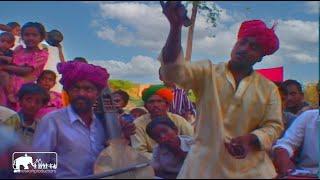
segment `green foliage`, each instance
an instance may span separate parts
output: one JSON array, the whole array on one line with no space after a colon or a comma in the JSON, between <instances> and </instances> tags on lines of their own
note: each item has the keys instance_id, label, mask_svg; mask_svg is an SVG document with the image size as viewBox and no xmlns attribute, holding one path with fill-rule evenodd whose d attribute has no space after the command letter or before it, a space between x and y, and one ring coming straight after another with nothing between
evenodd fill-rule
<instances>
[{"instance_id":1,"label":"green foliage","mask_svg":"<svg viewBox=\"0 0 320 180\"><path fill-rule=\"evenodd\" d=\"M219 19L221 11L223 10L218 9L215 3L213 2L200 2L202 3L198 3L198 9L200 14L206 15L207 19L205 20L213 26L211 27L216 27L217 25L217 20Z\"/></svg>"},{"instance_id":2,"label":"green foliage","mask_svg":"<svg viewBox=\"0 0 320 180\"><path fill-rule=\"evenodd\" d=\"M112 89L120 89L126 91L124 90L128 90L134 87L136 85L130 81L126 80L109 80L109 85L110 85Z\"/></svg>"},{"instance_id":3,"label":"green foliage","mask_svg":"<svg viewBox=\"0 0 320 180\"><path fill-rule=\"evenodd\" d=\"M143 102L141 98L137 96L137 95L136 91L139 85L127 80L109 80L109 85L112 90L118 90L120 89L127 92L128 93L130 97L128 105L127 109L128 108L130 109L134 107L139 107L143 106Z\"/></svg>"},{"instance_id":4,"label":"green foliage","mask_svg":"<svg viewBox=\"0 0 320 180\"><path fill-rule=\"evenodd\" d=\"M214 29L217 25L217 21L220 17L220 13L222 12L221 8L220 10L213 1L187 1L183 3L186 7L190 5L194 6L193 7L197 6L198 7L198 11L200 14L205 16L206 18L207 23L211 24L211 25ZM214 38L214 35L213 36Z\"/></svg>"},{"instance_id":5,"label":"green foliage","mask_svg":"<svg viewBox=\"0 0 320 180\"><path fill-rule=\"evenodd\" d=\"M196 101L196 97L192 90L189 90L188 93L188 97L190 101L195 102Z\"/></svg>"},{"instance_id":6,"label":"green foliage","mask_svg":"<svg viewBox=\"0 0 320 180\"><path fill-rule=\"evenodd\" d=\"M316 83L307 83L304 87L304 99L308 102L314 107L319 107L319 92L317 86L319 85Z\"/></svg>"},{"instance_id":7,"label":"green foliage","mask_svg":"<svg viewBox=\"0 0 320 180\"><path fill-rule=\"evenodd\" d=\"M144 105L144 103L142 99L141 98L137 98L131 97L130 98L129 102L135 107L143 107Z\"/></svg>"}]
</instances>

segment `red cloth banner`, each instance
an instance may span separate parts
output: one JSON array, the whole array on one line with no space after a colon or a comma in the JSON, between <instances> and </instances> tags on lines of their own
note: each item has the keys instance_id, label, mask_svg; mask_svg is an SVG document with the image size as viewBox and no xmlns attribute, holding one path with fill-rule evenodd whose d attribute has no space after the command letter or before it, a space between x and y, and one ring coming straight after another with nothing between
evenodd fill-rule
<instances>
[{"instance_id":1,"label":"red cloth banner","mask_svg":"<svg viewBox=\"0 0 320 180\"><path fill-rule=\"evenodd\" d=\"M283 82L283 66L279 67L263 69L256 69L256 71L268 79L274 82Z\"/></svg>"}]
</instances>

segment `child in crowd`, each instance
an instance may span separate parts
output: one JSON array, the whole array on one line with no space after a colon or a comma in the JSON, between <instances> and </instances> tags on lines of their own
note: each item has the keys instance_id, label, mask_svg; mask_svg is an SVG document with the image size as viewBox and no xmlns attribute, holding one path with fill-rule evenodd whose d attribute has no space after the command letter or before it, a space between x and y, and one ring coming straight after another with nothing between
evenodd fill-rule
<instances>
[{"instance_id":1,"label":"child in crowd","mask_svg":"<svg viewBox=\"0 0 320 180\"><path fill-rule=\"evenodd\" d=\"M177 176L183 164L185 158L190 149L192 144L194 143L194 139L190 136L182 135L178 135L178 129L174 123L167 117L158 117L149 123L146 128L146 132L149 136L151 138L159 144L154 148L153 152L153 156L151 164L155 172L155 175L161 178L170 179L175 179Z\"/></svg>"},{"instance_id":2,"label":"child in crowd","mask_svg":"<svg viewBox=\"0 0 320 180\"><path fill-rule=\"evenodd\" d=\"M13 51L10 49L14 46L14 42L15 40L13 34L9 32L4 32L0 34L0 105L7 106L7 96L4 94L10 94L14 93L10 91L13 91L9 84L10 80L10 74L6 71L2 69L3 65L7 65L12 63Z\"/></svg>"},{"instance_id":3,"label":"child in crowd","mask_svg":"<svg viewBox=\"0 0 320 180\"><path fill-rule=\"evenodd\" d=\"M21 27L19 23L15 22L10 22L6 25L9 26L11 29L10 33L11 32L14 36L15 40L14 45L12 48L12 50L13 50L18 46L23 44L20 36L21 34Z\"/></svg>"},{"instance_id":4,"label":"child in crowd","mask_svg":"<svg viewBox=\"0 0 320 180\"><path fill-rule=\"evenodd\" d=\"M129 100L129 94L126 92L122 90L118 90L112 93L113 102L118 111L119 114L122 119L128 122L133 122L134 118L131 114L126 113L124 109L127 105Z\"/></svg>"},{"instance_id":5,"label":"child in crowd","mask_svg":"<svg viewBox=\"0 0 320 180\"><path fill-rule=\"evenodd\" d=\"M21 88L22 84L36 81L38 77L41 73L48 59L48 49L39 49L39 43L41 43L46 35L45 27L41 24L36 22L28 22L22 27L21 32L21 36L26 46L25 49L23 46L19 46L14 50L13 57L13 65L6 65L2 66L2 70L12 73L12 81L11 81L13 88L13 94L9 94L7 95L13 105L12 104L11 108L18 110L16 95L19 89Z\"/></svg>"},{"instance_id":6,"label":"child in crowd","mask_svg":"<svg viewBox=\"0 0 320 180\"><path fill-rule=\"evenodd\" d=\"M30 145L31 145L34 132L35 132L36 125L37 119L36 121L36 116L39 110L49 102L50 97L48 93L45 89L34 83L29 83L22 85L22 86L20 90L19 90L17 95L19 100L19 104L21 108L18 112L18 114L20 121L15 120L17 119L9 120L5 121L4 124L13 128L21 138L21 139L25 144Z\"/></svg>"},{"instance_id":7,"label":"child in crowd","mask_svg":"<svg viewBox=\"0 0 320 180\"><path fill-rule=\"evenodd\" d=\"M134 119L136 119L141 116L148 113L147 112L145 109L141 108L134 108L130 111L131 117L132 115Z\"/></svg>"},{"instance_id":8,"label":"child in crowd","mask_svg":"<svg viewBox=\"0 0 320 180\"><path fill-rule=\"evenodd\" d=\"M14 46L14 42L15 40L13 34L9 32L2 32L0 35L0 65L3 64L8 64L12 63L13 51L10 49Z\"/></svg>"},{"instance_id":9,"label":"child in crowd","mask_svg":"<svg viewBox=\"0 0 320 180\"><path fill-rule=\"evenodd\" d=\"M62 63L66 62L65 61L64 52L63 47L60 40L62 40L63 39L63 36L61 32L57 30L52 30L48 32L47 31L47 35L45 41L41 44L43 48L47 48L49 53L48 60L44 68L45 69L51 70L56 73L57 78L55 79L60 79L61 77L57 70L57 64L61 62ZM61 92L62 90L63 89L61 84L60 83L56 83L54 87L50 90ZM61 38L62 36L62 39L59 38Z\"/></svg>"},{"instance_id":10,"label":"child in crowd","mask_svg":"<svg viewBox=\"0 0 320 180\"><path fill-rule=\"evenodd\" d=\"M16 22L10 22L7 24L0 24L0 30L7 32L8 32L12 33L15 39L14 42L14 46L11 47L12 50L16 48L18 45L22 45L20 34L21 28L20 24Z\"/></svg>"},{"instance_id":11,"label":"child in crowd","mask_svg":"<svg viewBox=\"0 0 320 180\"><path fill-rule=\"evenodd\" d=\"M20 37L21 29L21 27L19 23L17 22L9 22L8 24L7 22L7 27L8 25L11 29L10 33L11 32L14 36L16 36Z\"/></svg>"},{"instance_id":12,"label":"child in crowd","mask_svg":"<svg viewBox=\"0 0 320 180\"><path fill-rule=\"evenodd\" d=\"M61 94L57 92L50 90L55 86L56 82L56 77L57 79L56 73L50 70L44 70L40 75L37 81L37 84L43 88L48 92L50 96L50 100L47 105L40 109L40 110L37 115L37 120L41 120L42 117L50 112L63 107L62 98Z\"/></svg>"}]
</instances>

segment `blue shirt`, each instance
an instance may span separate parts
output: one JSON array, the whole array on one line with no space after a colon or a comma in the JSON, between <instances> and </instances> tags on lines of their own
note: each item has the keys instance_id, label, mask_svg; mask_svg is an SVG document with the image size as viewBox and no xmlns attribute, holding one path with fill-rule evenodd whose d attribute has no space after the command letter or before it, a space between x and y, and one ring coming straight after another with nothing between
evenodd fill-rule
<instances>
[{"instance_id":1,"label":"blue shirt","mask_svg":"<svg viewBox=\"0 0 320 180\"><path fill-rule=\"evenodd\" d=\"M45 152L52 151L58 154L58 165L56 173L56 178L77 177L93 174L93 169L94 163L100 152L104 149L106 140L104 130L100 121L93 115L93 120L89 129L77 114L73 110L70 105L66 108L57 110L50 113L43 117L43 118L38 124L33 141L33 146L36 151Z\"/></svg>"}]
</instances>

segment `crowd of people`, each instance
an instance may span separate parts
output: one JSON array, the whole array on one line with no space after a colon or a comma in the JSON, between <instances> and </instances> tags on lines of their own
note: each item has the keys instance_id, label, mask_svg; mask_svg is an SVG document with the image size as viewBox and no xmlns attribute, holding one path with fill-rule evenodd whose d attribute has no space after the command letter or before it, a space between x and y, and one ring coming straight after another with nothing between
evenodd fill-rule
<instances>
[{"instance_id":1,"label":"crowd of people","mask_svg":"<svg viewBox=\"0 0 320 180\"><path fill-rule=\"evenodd\" d=\"M232 50L230 61L214 65L210 60L190 63L184 61L181 45L181 31L183 24L182 12L186 11L182 5L177 9L174 3L167 3L163 8L163 12L170 24L170 33L158 59L161 63L159 78L163 83L151 85L142 92L143 107L126 108L130 98L128 93L120 89L112 89L112 103L117 112L123 136L131 147L149 159L156 177L169 179L176 178L280 178L302 170L308 175L315 175L319 173L319 133L320 121L318 107L313 107L305 101L302 86L298 81L290 79L280 83L274 83L253 70L253 65L263 60L264 56L271 55L279 49L280 43L273 27L269 28L260 20L243 21L238 32L237 41ZM95 65L83 57L76 57L68 62L64 58L61 44L55 44L59 52L59 61L56 72L45 68L50 55L47 45L42 45L47 37L46 29L41 23L29 22L20 27L19 23L12 22L7 24L0 24L0 65L0 133L2 141L0 143L0 161L0 177L18 178L12 172L11 157L13 150L44 152L56 152L58 156L58 169L52 178L83 177L94 173L94 164L101 151L108 147L108 133L105 127L104 104L100 102L104 90L109 89L108 80L110 75L106 69ZM195 103L191 102L187 95L189 90L193 91L197 99ZM63 87L60 93L52 90L58 81Z\"/></svg>"}]
</instances>

